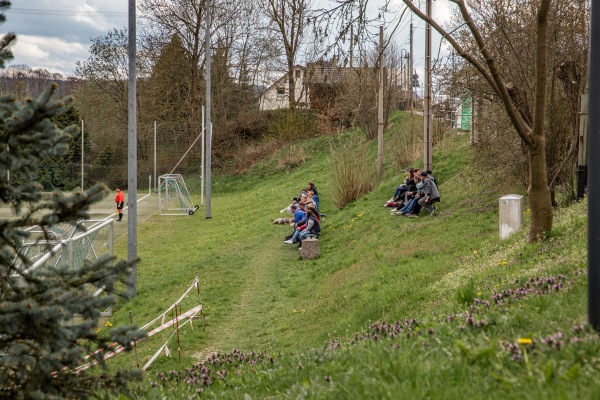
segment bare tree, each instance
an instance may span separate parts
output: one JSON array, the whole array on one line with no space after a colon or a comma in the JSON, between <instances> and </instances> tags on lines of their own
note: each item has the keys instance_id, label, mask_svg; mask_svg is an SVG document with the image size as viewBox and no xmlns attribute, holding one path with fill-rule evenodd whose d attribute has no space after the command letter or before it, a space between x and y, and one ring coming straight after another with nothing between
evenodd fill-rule
<instances>
[{"instance_id":1,"label":"bare tree","mask_svg":"<svg viewBox=\"0 0 600 400\"><path fill-rule=\"evenodd\" d=\"M308 21L307 19L310 6L310 0L263 0L262 6L265 13L274 22L274 28L280 36L284 48L287 68L289 99L289 105L290 109L296 108L297 99L296 95L294 69L298 52Z\"/></svg>"},{"instance_id":2,"label":"bare tree","mask_svg":"<svg viewBox=\"0 0 600 400\"><path fill-rule=\"evenodd\" d=\"M188 101L191 106L190 123L198 123L200 114L201 90L200 80L206 54L205 43L205 2L190 0L143 0L139 6L146 14L147 22L144 28L145 42L154 46L159 52L171 39L175 35L179 38L182 48L187 54L189 61L187 68L187 74L189 78L189 96ZM193 140L194 133L190 131L188 139Z\"/></svg>"},{"instance_id":3,"label":"bare tree","mask_svg":"<svg viewBox=\"0 0 600 400\"><path fill-rule=\"evenodd\" d=\"M436 21L426 16L413 1L403 0L406 5L419 17L430 24L449 42L459 55L471 63L490 86L492 90L501 100L514 128L527 149L529 166L529 181L528 194L532 217L531 227L529 237L530 241L536 241L542 238L544 234L552 229L553 211L548 181L546 158L546 141L545 132L547 89L548 17L552 4L552 0L541 0L537 6L536 19L535 66L535 98L531 121L520 110L522 106L519 88L505 78L498 67L499 60L490 52L488 43L472 16L464 0L453 1L457 6L476 49L467 49L461 45L453 33L448 32ZM512 4L516 11L519 5Z\"/></svg>"}]
</instances>

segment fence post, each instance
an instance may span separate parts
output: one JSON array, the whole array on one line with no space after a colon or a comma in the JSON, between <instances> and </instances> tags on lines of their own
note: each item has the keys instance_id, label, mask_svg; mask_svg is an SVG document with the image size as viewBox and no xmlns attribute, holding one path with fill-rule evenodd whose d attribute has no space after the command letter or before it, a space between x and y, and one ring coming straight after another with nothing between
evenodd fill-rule
<instances>
[{"instance_id":1,"label":"fence post","mask_svg":"<svg viewBox=\"0 0 600 400\"><path fill-rule=\"evenodd\" d=\"M70 238L69 238L67 243L68 253L68 262L69 268L70 270L74 270L74 255L73 240Z\"/></svg>"}]
</instances>

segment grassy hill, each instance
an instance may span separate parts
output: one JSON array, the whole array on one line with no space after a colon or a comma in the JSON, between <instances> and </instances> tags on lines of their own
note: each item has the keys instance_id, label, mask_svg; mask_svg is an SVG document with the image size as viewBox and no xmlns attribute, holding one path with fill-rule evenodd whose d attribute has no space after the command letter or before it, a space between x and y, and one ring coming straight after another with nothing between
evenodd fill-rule
<instances>
[{"instance_id":1,"label":"grassy hill","mask_svg":"<svg viewBox=\"0 0 600 400\"><path fill-rule=\"evenodd\" d=\"M185 398L199 390L210 398L458 398L463 396L502 398L597 398L600 394L597 336L586 328L586 272L585 239L587 222L585 202L557 212L554 232L544 241L535 245L527 244L525 231L501 243L498 238L497 196L494 183L480 183L470 169L468 137L447 134L435 151L433 163L442 194L439 216L411 219L392 215L382 206L401 179L392 159L386 163L387 177L373 191L341 210L333 208L327 137L294 144L292 151L303 153L304 163L292 167L280 161L289 148L256 165L246 175L213 177L212 219L205 219L202 210L192 217L154 217L139 226L138 296L130 302L120 306L110 324L128 324L131 311L137 324L150 320L175 301L198 273L204 310L204 330L197 324L180 332L181 362L177 356L177 339L170 338L171 357L160 356L147 373L148 383L137 389L143 398ZM320 259L301 261L297 247L281 243L290 227L271 224L281 210L309 179L318 185L324 218ZM405 140L408 115L397 114L386 135L386 154L399 154L388 148ZM149 341L137 346L142 363L148 360L163 342ZM111 360L113 368L130 367L135 361L130 353ZM119 243L116 250L125 257L126 243Z\"/></svg>"}]
</instances>

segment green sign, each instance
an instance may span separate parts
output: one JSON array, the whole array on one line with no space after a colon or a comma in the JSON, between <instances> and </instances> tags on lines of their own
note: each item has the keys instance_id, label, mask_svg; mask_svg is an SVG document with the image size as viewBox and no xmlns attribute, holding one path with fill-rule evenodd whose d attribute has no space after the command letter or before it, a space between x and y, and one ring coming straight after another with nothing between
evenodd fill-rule
<instances>
[{"instance_id":1,"label":"green sign","mask_svg":"<svg viewBox=\"0 0 600 400\"><path fill-rule=\"evenodd\" d=\"M463 97L461 107L461 130L471 130L472 112L471 105L472 101L471 100L471 96L468 94Z\"/></svg>"}]
</instances>

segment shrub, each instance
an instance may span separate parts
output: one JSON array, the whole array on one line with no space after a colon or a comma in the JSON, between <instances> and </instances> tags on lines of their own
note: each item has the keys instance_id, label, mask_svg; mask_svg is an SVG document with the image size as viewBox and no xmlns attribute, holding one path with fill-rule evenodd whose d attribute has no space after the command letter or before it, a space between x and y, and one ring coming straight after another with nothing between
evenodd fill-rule
<instances>
[{"instance_id":1,"label":"shrub","mask_svg":"<svg viewBox=\"0 0 600 400\"><path fill-rule=\"evenodd\" d=\"M344 139L342 137L330 141L332 182L333 190L333 195L332 199L337 208L339 209L356 200L362 195L371 191L374 186L375 178L375 161L371 162L368 150L368 141L357 139Z\"/></svg>"}]
</instances>

